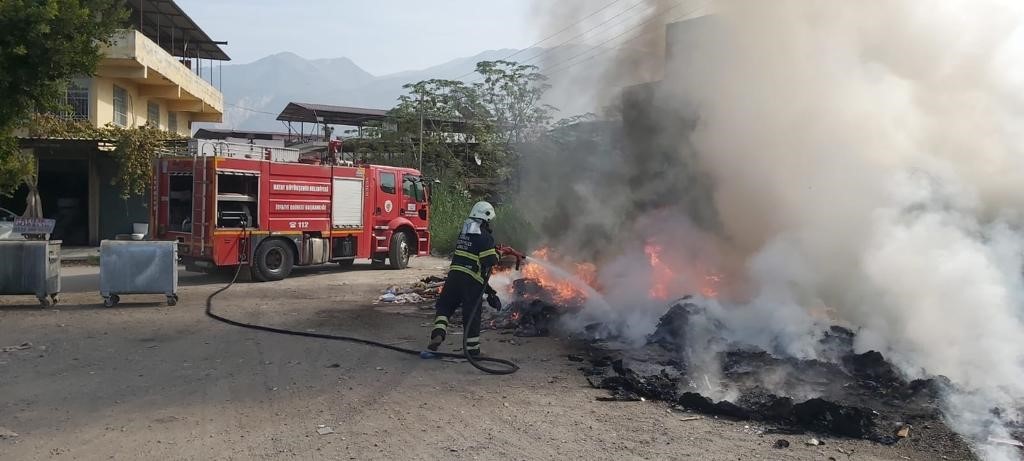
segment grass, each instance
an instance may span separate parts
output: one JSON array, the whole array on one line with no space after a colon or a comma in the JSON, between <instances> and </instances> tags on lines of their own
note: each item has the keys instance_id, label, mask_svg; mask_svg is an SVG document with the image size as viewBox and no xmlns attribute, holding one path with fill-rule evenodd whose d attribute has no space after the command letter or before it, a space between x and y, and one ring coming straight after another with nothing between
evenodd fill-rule
<instances>
[{"instance_id":1,"label":"grass","mask_svg":"<svg viewBox=\"0 0 1024 461\"><path fill-rule=\"evenodd\" d=\"M432 190L430 228L433 253L441 255L450 255L454 250L454 246L462 225L476 200L464 192L449 187L438 187ZM494 231L496 243L508 245L523 251L533 239L536 233L533 228L512 205L501 205L496 207L496 217L492 224Z\"/></svg>"}]
</instances>

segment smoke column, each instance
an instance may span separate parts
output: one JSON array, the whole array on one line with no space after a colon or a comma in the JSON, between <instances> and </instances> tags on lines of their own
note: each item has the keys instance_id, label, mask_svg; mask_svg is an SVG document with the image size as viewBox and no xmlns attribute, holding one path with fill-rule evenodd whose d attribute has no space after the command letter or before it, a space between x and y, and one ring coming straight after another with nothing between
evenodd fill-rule
<instances>
[{"instance_id":1,"label":"smoke column","mask_svg":"<svg viewBox=\"0 0 1024 461\"><path fill-rule=\"evenodd\" d=\"M954 428L972 439L1006 435L1000 423L1019 418L1015 411L1024 397L1024 259L1024 67L1024 6L1016 2L945 1L835 2L773 1L715 3L713 16L676 35L662 83L653 89L652 111L681 114L649 125L641 151L626 137L621 150L635 154L608 157L615 168L583 170L574 195L588 197L575 211L582 218L566 217L565 229L612 228L604 242L619 255L601 254L602 283L618 313L590 313L628 323L637 335L649 331L661 309L636 304L651 282L641 244L646 238L672 242L677 260L714 265L726 281L726 293L714 314L732 337L793 357L815 357L819 332L828 323L842 322L858 329L857 350L879 350L911 377L944 374L960 389L948 398L947 416ZM679 197L680 183L697 176L708 178L709 193L659 201L650 197ZM987 459L1017 459L1017 452L981 447L978 453ZM551 239L579 251L578 235L560 234ZM714 211L711 218L695 217L692 198ZM634 180L639 174L656 185L643 189ZM1009 410L997 418L989 413L993 406ZM656 217L672 212L686 223ZM671 157L660 157L664 145L672 145ZM653 160L667 162L660 169L648 165ZM613 225L610 215L626 221Z\"/></svg>"}]
</instances>

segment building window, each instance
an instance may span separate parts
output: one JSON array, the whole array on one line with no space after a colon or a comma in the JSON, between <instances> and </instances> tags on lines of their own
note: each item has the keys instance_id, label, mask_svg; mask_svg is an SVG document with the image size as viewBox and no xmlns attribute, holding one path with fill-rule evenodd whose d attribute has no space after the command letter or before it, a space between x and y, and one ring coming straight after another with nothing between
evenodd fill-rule
<instances>
[{"instance_id":1,"label":"building window","mask_svg":"<svg viewBox=\"0 0 1024 461\"><path fill-rule=\"evenodd\" d=\"M86 79L75 79L68 83L65 103L68 107L66 111L61 114L62 117L74 120L89 120L89 81Z\"/></svg>"},{"instance_id":2,"label":"building window","mask_svg":"<svg viewBox=\"0 0 1024 461\"><path fill-rule=\"evenodd\" d=\"M158 128L160 124L160 107L158 103L154 102L149 102L147 106L147 119L148 123L155 128Z\"/></svg>"},{"instance_id":3,"label":"building window","mask_svg":"<svg viewBox=\"0 0 1024 461\"><path fill-rule=\"evenodd\" d=\"M168 120L167 124L169 132L177 133L178 130L177 113L172 111L168 111Z\"/></svg>"},{"instance_id":4,"label":"building window","mask_svg":"<svg viewBox=\"0 0 1024 461\"><path fill-rule=\"evenodd\" d=\"M113 89L113 120L115 124L122 126L128 126L128 92L124 89L114 84Z\"/></svg>"}]
</instances>

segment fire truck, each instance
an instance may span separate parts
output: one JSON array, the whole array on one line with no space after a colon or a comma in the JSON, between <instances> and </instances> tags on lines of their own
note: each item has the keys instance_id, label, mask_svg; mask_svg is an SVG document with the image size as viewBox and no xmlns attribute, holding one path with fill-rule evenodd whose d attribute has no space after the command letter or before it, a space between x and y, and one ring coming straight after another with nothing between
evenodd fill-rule
<instances>
[{"instance_id":1,"label":"fire truck","mask_svg":"<svg viewBox=\"0 0 1024 461\"><path fill-rule=\"evenodd\" d=\"M187 155L162 156L156 160L151 195L150 235L157 240L177 240L182 261L189 271L210 271L217 268L247 266L256 280L271 281L286 278L295 266L334 263L346 266L358 259L367 258L395 269L406 268L412 255L428 255L430 248L428 190L418 171L414 169L374 165L355 165L350 162L338 162L333 152L320 158L302 159L296 149L192 140Z\"/></svg>"}]
</instances>

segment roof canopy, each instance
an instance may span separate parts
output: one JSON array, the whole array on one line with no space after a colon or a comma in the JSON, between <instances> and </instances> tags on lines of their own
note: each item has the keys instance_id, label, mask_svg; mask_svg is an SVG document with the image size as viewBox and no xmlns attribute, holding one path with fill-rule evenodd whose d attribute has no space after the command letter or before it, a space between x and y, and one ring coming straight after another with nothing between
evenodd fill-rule
<instances>
[{"instance_id":1,"label":"roof canopy","mask_svg":"<svg viewBox=\"0 0 1024 461\"><path fill-rule=\"evenodd\" d=\"M336 125L362 126L371 121L381 121L387 118L387 111L378 109L357 108L317 104L290 102L278 116L277 120L289 122L303 122Z\"/></svg>"},{"instance_id":2,"label":"roof canopy","mask_svg":"<svg viewBox=\"0 0 1024 461\"><path fill-rule=\"evenodd\" d=\"M228 43L214 41L172 0L126 0L131 10L131 20L134 27L174 56L189 57L217 60L231 60L219 46Z\"/></svg>"},{"instance_id":3,"label":"roof canopy","mask_svg":"<svg viewBox=\"0 0 1024 461\"><path fill-rule=\"evenodd\" d=\"M358 108L318 104L290 102L278 116L277 120L288 122L302 122L320 124L352 126L363 126L370 122L387 120L388 115L386 110L378 109ZM428 119L423 120L426 130L453 132L465 132L468 124L463 120Z\"/></svg>"}]
</instances>

